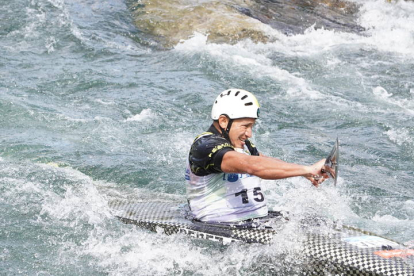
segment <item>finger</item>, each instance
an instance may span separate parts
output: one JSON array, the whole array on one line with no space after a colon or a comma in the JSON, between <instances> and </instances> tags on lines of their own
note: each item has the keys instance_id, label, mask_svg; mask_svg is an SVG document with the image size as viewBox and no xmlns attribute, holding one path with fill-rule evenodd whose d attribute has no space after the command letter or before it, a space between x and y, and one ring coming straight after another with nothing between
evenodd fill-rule
<instances>
[{"instance_id":1,"label":"finger","mask_svg":"<svg viewBox=\"0 0 414 276\"><path fill-rule=\"evenodd\" d=\"M327 173L323 173L322 176L325 180L326 179L330 178L330 175Z\"/></svg>"},{"instance_id":2,"label":"finger","mask_svg":"<svg viewBox=\"0 0 414 276\"><path fill-rule=\"evenodd\" d=\"M316 178L312 178L310 179L313 186L318 187L319 185L319 180L314 179Z\"/></svg>"},{"instance_id":3,"label":"finger","mask_svg":"<svg viewBox=\"0 0 414 276\"><path fill-rule=\"evenodd\" d=\"M335 178L335 170L332 168L328 166L324 166L324 167L321 171L323 170L324 171L326 175L331 176L333 178Z\"/></svg>"}]
</instances>

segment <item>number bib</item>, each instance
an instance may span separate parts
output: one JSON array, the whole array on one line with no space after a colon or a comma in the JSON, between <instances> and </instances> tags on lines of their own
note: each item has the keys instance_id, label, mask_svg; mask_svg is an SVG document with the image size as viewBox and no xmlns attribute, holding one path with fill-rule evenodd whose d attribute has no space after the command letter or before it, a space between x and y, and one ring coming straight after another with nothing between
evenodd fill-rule
<instances>
[{"instance_id":1,"label":"number bib","mask_svg":"<svg viewBox=\"0 0 414 276\"><path fill-rule=\"evenodd\" d=\"M204 176L196 176L191 172L188 162L186 175L187 185L187 197L190 203L191 211L194 217L203 221L222 222L232 222L267 216L268 212L266 201L261 186L261 178L247 174L229 174L225 173L215 174L211 174ZM241 149L235 149L245 154L249 154L247 147L245 150Z\"/></svg>"},{"instance_id":2,"label":"number bib","mask_svg":"<svg viewBox=\"0 0 414 276\"><path fill-rule=\"evenodd\" d=\"M224 174L223 178L226 189L226 202L228 207L234 209L247 209L249 210L259 208L264 205L266 205L266 201L263 193L261 187L261 179L255 176L247 174Z\"/></svg>"}]
</instances>

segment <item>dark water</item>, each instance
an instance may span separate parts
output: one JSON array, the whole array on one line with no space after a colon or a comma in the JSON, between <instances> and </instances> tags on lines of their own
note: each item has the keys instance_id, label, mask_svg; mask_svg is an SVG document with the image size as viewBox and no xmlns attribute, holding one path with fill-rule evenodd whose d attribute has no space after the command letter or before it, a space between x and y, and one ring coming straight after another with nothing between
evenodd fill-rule
<instances>
[{"instance_id":1,"label":"dark water","mask_svg":"<svg viewBox=\"0 0 414 276\"><path fill-rule=\"evenodd\" d=\"M403 243L414 239L414 122L414 4L409 2L362 1L355 23L366 30L353 32L310 28L299 34L288 35L258 21L251 23L270 39L263 44L244 39L230 43L207 43L202 31L170 48L164 48L155 35L137 28L130 4L122 0L99 1L87 0L26 0L4 1L0 3L0 218L0 275L162 275L169 274L196 275L300 274L297 268L299 248L293 227L282 232L277 246L235 245L224 247L176 236L169 237L145 232L112 219L107 203L113 199L185 201L184 175L185 157L194 136L208 128L210 107L216 95L231 86L254 91L262 105L261 117L255 128L254 144L264 153L292 162L310 164L326 156L338 135L342 144L340 178L336 188L329 182L317 190L301 178L265 182L269 202L274 209L287 210L293 215L316 214L377 233Z\"/></svg>"}]
</instances>

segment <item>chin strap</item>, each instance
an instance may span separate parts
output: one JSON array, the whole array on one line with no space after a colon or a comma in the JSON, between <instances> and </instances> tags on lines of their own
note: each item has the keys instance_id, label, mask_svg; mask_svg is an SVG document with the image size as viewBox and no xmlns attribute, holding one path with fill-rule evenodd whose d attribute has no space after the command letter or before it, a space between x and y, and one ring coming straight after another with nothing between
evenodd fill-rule
<instances>
[{"instance_id":1,"label":"chin strap","mask_svg":"<svg viewBox=\"0 0 414 276\"><path fill-rule=\"evenodd\" d=\"M229 118L227 115L226 115L229 120L228 124L226 128L227 129L222 128L219 124L219 127L222 133L222 137L223 137L230 142L231 142L230 139L229 135L230 129L234 120Z\"/></svg>"}]
</instances>

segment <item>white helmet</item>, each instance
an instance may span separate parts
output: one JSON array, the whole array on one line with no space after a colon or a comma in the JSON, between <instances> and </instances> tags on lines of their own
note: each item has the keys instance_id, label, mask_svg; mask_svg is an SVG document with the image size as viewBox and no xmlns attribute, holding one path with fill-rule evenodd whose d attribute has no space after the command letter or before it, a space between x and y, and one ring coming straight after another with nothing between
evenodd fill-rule
<instances>
[{"instance_id":1,"label":"white helmet","mask_svg":"<svg viewBox=\"0 0 414 276\"><path fill-rule=\"evenodd\" d=\"M230 119L249 118L253 118L257 119L259 116L259 110L260 106L255 96L251 93L245 90L237 89L230 89L222 92L216 99L212 107L211 118L216 121L222 115L227 115Z\"/></svg>"}]
</instances>

